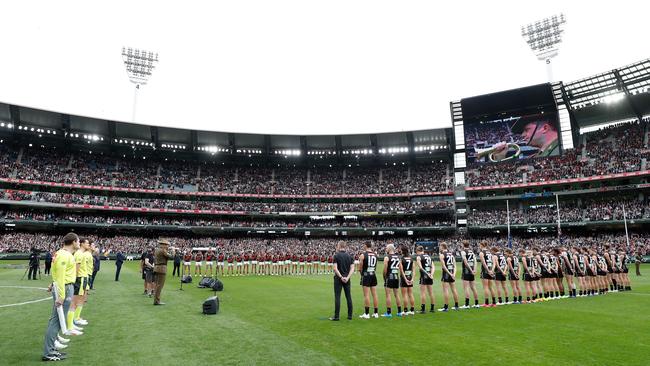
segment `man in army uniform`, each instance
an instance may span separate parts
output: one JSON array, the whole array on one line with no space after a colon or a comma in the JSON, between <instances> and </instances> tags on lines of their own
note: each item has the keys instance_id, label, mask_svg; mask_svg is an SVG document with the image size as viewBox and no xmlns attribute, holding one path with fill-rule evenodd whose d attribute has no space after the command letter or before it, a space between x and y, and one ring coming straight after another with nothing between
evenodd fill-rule
<instances>
[{"instance_id":1,"label":"man in army uniform","mask_svg":"<svg viewBox=\"0 0 650 366\"><path fill-rule=\"evenodd\" d=\"M156 285L153 305L165 305L160 300L160 296L165 283L165 281L167 270L167 260L173 259L176 250L173 247L171 252L168 251L169 247L169 241L165 239L158 239L158 247L154 253L154 276Z\"/></svg>"},{"instance_id":2,"label":"man in army uniform","mask_svg":"<svg viewBox=\"0 0 650 366\"><path fill-rule=\"evenodd\" d=\"M560 154L559 137L557 126L550 117L551 116L542 114L522 117L511 126L511 131L513 135L519 134L524 142L529 146L539 150L532 155L526 157L543 157L556 156ZM494 145L495 150L492 154L495 161L499 161L505 159L508 151L508 145L504 142Z\"/></svg>"}]
</instances>

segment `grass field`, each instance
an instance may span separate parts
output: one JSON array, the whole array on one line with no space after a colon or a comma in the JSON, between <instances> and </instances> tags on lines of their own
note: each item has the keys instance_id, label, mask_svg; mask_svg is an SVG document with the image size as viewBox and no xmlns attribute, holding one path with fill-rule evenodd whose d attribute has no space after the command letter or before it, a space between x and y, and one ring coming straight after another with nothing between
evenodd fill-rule
<instances>
[{"instance_id":1,"label":"grass field","mask_svg":"<svg viewBox=\"0 0 650 366\"><path fill-rule=\"evenodd\" d=\"M282 365L380 364L517 365L649 365L650 358L650 264L642 267L643 277L632 276L633 291L589 298L567 299L534 304L421 315L405 318L360 320L357 316L363 311L362 293L356 276L353 280L355 318L351 321L330 322L324 319L332 315L333 303L331 275L288 277L244 277L224 278L225 290L220 293L221 311L216 317L201 315L201 303L213 292L196 288L196 282L179 291L178 281L169 278L163 296L166 306L154 307L150 298L141 295L143 289L136 261L124 265L120 282L113 282L115 264L104 261L96 283L96 290L91 296L82 316L89 321L84 336L72 339L64 365L160 365L259 364ZM50 300L11 307L0 307L0 365L39 365L44 335L52 304ZM0 305L37 300L48 296L43 290L10 288L6 286L46 287L47 278L37 281L19 280L25 269L7 269L0 261ZM437 307L442 304L440 285L436 282ZM383 289L379 288L380 311L384 312Z\"/></svg>"}]
</instances>

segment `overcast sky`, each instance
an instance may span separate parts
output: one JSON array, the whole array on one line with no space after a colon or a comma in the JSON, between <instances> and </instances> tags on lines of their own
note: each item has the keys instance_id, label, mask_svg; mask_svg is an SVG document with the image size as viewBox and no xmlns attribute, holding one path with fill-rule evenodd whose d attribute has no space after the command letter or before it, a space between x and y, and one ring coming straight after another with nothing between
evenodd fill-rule
<instances>
[{"instance_id":1,"label":"overcast sky","mask_svg":"<svg viewBox=\"0 0 650 366\"><path fill-rule=\"evenodd\" d=\"M554 65L554 79L570 81L648 58L648 2L636 1L447 1L343 0L313 1L305 0L240 0L219 2L107 1L102 6L96 1L15 1L3 4L0 25L2 37L0 60L0 102L121 121L131 121L133 86L128 80L120 53L123 45L159 52L160 61L149 82L138 95L137 123L208 130L279 134L335 134L416 130L450 126L449 100L545 82L547 78L544 64L536 59L519 33L522 25L563 11L567 18L566 32Z\"/></svg>"}]
</instances>

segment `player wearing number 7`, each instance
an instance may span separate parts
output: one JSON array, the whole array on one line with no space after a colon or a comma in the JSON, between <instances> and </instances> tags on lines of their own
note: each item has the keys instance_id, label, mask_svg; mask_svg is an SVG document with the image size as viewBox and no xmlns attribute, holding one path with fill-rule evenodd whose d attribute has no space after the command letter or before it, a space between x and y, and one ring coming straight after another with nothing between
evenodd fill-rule
<instances>
[{"instance_id":1,"label":"player wearing number 7","mask_svg":"<svg viewBox=\"0 0 650 366\"><path fill-rule=\"evenodd\" d=\"M363 289L365 311L364 314L360 315L360 318L365 319L369 319L370 317L369 311L370 305L370 294L372 295L374 308L373 318L378 318L378 302L376 288L377 283L376 272L376 268L378 261L376 254L372 251L372 243L369 241L365 243L365 252L360 255L359 260L359 271L361 274L361 285Z\"/></svg>"},{"instance_id":2,"label":"player wearing number 7","mask_svg":"<svg viewBox=\"0 0 650 366\"><path fill-rule=\"evenodd\" d=\"M432 287L435 269L435 266L430 256L424 253L424 250L422 246L417 246L416 251L417 256L416 260L420 273L420 278L419 282L420 286L420 292L421 306L420 313L424 315L426 304L426 296L429 296L430 306L430 312L435 312L435 298Z\"/></svg>"},{"instance_id":3,"label":"player wearing number 7","mask_svg":"<svg viewBox=\"0 0 650 366\"><path fill-rule=\"evenodd\" d=\"M405 244L401 246L402 258L400 269L400 286L402 290L402 296L404 303L404 315L414 315L413 277L413 262L408 248Z\"/></svg>"},{"instance_id":4,"label":"player wearing number 7","mask_svg":"<svg viewBox=\"0 0 650 366\"><path fill-rule=\"evenodd\" d=\"M439 258L442 264L442 282L444 299L445 303L443 308L438 311L447 312L449 308L449 292L451 289L455 304L452 310L458 310L458 295L455 287L456 267L455 256L449 251L446 243L442 243L440 246L440 253Z\"/></svg>"}]
</instances>

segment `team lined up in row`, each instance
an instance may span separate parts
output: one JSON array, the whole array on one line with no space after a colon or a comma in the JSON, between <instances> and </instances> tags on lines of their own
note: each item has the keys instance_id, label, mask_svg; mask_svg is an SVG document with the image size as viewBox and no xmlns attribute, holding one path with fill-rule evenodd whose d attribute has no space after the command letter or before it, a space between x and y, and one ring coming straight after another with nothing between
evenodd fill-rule
<instances>
[{"instance_id":1,"label":"team lined up in row","mask_svg":"<svg viewBox=\"0 0 650 366\"><path fill-rule=\"evenodd\" d=\"M439 258L442 269L441 279L445 306L438 311L449 311L450 291L454 300L453 310L535 302L568 297L591 296L613 292L631 290L625 251L605 245L602 252L589 247L574 247L569 250L565 247L521 249L516 253L511 249L502 250L498 247L488 248L488 242L481 242L478 254L474 253L468 241L464 241L461 253L462 279L465 298L465 304L459 307L457 291L455 285L457 271L456 258L445 243L440 244ZM413 289L415 271L419 271L420 299L420 313L424 314L428 298L431 312L435 311L435 299L432 287L436 268L430 255L425 253L421 246L417 247L414 261L407 246L399 246L401 255L397 254L395 246L390 243L386 248L383 271L386 305L385 317L392 317L392 296L397 307L397 316L415 315L415 303ZM372 249L372 244L368 241L358 263L364 295L365 310L361 318L379 317L376 288L377 284L377 256ZM479 262L481 266L480 276L484 293L484 304L480 306L475 281ZM519 285L522 276L525 284L526 300ZM370 315L370 295L373 299L374 313ZM507 280L512 290L512 303L509 296ZM470 295L474 297L474 304L470 306ZM564 279L568 288L568 296L565 291ZM574 279L578 278L579 292Z\"/></svg>"},{"instance_id":2,"label":"team lined up in row","mask_svg":"<svg viewBox=\"0 0 650 366\"><path fill-rule=\"evenodd\" d=\"M289 253L279 254L247 252L246 253L228 254L221 253L217 255L213 250L209 250L204 253L200 250L195 253L187 252L183 254L183 273L187 275L191 274L191 266L194 262L194 276L212 276L213 270L216 276L269 275L294 275L317 274L333 274L333 256L310 254L293 254Z\"/></svg>"},{"instance_id":3,"label":"team lined up in row","mask_svg":"<svg viewBox=\"0 0 650 366\"><path fill-rule=\"evenodd\" d=\"M81 317L81 312L88 299L88 292L90 288L90 278L93 272L93 254L99 251L90 239L80 239L75 233L67 233L63 239L63 246L53 255L51 271L52 281L47 290L52 292L54 303L52 313L48 323L44 344L43 361L58 361L64 359L67 355L60 350L67 348L68 339L61 336L79 336L83 334L83 327L89 323Z\"/></svg>"}]
</instances>

